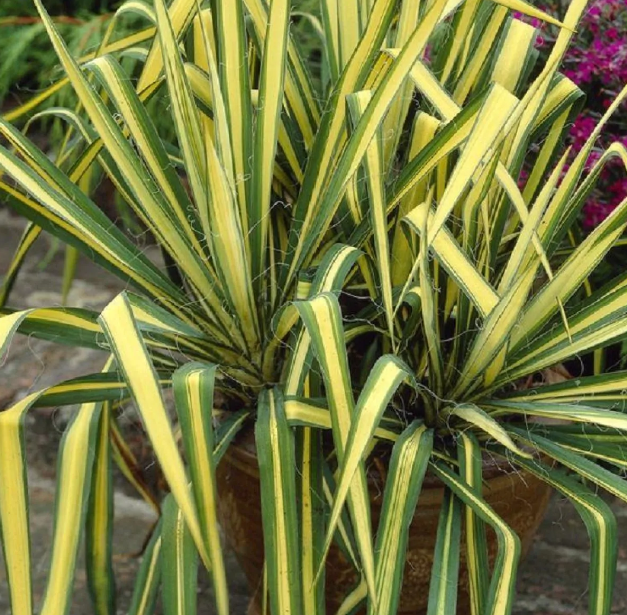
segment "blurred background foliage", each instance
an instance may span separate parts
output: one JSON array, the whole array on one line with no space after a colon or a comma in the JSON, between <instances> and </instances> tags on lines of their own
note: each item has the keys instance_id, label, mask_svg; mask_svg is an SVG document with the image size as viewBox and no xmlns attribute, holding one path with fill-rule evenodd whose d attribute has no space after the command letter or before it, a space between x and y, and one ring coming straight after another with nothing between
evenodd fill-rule
<instances>
[{"instance_id":1,"label":"blurred background foliage","mask_svg":"<svg viewBox=\"0 0 627 615\"><path fill-rule=\"evenodd\" d=\"M23 0L1 0L0 5L0 65L3 69L0 73L0 106L5 108L14 106L26 100L34 94L48 86L61 74L56 56L51 50L49 42L32 2ZM98 45L115 10L120 4L120 0L46 0L45 5L50 14L55 17L55 21L68 46L77 57L87 53ZM320 33L318 0L293 0L294 15L292 32L311 63L314 76L321 79ZM130 32L137 23L129 16L125 16L116 29L117 37L121 37L126 29ZM65 93L61 92L57 98L51 100L49 104L60 104Z\"/></svg>"},{"instance_id":2,"label":"blurred background foliage","mask_svg":"<svg viewBox=\"0 0 627 615\"><path fill-rule=\"evenodd\" d=\"M10 103L26 98L35 91L49 84L57 73L57 57L51 52L48 39L32 2L21 0L3 0L0 4L0 65L4 68L0 73L0 101ZM102 34L107 21L118 2L109 0L50 0L46 5L51 14L55 16L60 29L74 52L80 54L96 45Z\"/></svg>"}]
</instances>

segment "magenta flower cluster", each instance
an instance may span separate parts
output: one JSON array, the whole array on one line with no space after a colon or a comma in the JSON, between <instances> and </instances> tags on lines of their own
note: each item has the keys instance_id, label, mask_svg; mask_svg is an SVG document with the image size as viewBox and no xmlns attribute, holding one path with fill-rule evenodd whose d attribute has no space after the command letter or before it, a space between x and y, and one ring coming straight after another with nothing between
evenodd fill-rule
<instances>
[{"instance_id":1,"label":"magenta flower cluster","mask_svg":"<svg viewBox=\"0 0 627 615\"><path fill-rule=\"evenodd\" d=\"M627 82L627 0L593 0L588 7L579 29L564 59L562 72L579 86L587 95L583 110L572 126L568 140L574 155L581 149L591 135L598 121L617 95ZM620 160L613 159L602 171L599 183L583 209L583 226L589 230L598 225L622 201L627 197L627 174ZM627 146L627 120L624 107L618 111L604 128L601 136L597 140L586 165L588 169L592 168L607 147L616 140ZM555 33L537 20L527 20L542 31L535 42L541 53L546 50ZM559 4L541 7L547 12L557 16L563 13L563 8Z\"/></svg>"}]
</instances>

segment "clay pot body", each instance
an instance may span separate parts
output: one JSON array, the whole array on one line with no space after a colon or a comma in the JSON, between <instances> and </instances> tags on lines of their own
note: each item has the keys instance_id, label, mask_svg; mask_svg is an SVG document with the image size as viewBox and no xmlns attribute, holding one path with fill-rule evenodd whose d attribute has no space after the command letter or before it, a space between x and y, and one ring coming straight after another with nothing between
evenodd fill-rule
<instances>
[{"instance_id":1,"label":"clay pot body","mask_svg":"<svg viewBox=\"0 0 627 615\"><path fill-rule=\"evenodd\" d=\"M233 550L248 580L252 594L259 598L264 558L259 476L256 456L248 438L248 442L232 445L218 467L217 475L221 524L229 544ZM404 615L418 615L426 612L438 520L444 491L440 482L428 477L425 481L411 526L402 590L398 613ZM530 474L491 467L486 473L488 477L483 492L484 498L520 537L524 556L545 511L551 494L551 488ZM333 546L330 551L326 568L327 613L333 614L356 583L357 578L354 570L337 547ZM467 572L462 538L458 613L467 613L469 606ZM373 519L373 531L376 531L382 503L383 489L371 479L371 507ZM497 550L497 536L488 527L488 553L492 562ZM255 613L254 603L249 613Z\"/></svg>"}]
</instances>

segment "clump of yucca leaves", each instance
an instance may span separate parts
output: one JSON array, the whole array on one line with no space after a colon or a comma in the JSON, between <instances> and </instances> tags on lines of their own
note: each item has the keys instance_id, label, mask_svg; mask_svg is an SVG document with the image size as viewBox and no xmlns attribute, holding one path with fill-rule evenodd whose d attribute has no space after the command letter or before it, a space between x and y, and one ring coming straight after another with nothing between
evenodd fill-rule
<instances>
[{"instance_id":1,"label":"clump of yucca leaves","mask_svg":"<svg viewBox=\"0 0 627 615\"><path fill-rule=\"evenodd\" d=\"M627 485L615 470L623 467L625 372L598 374L554 385L520 386L550 367L620 340L627 332L627 277L587 295L587 278L627 225L625 201L579 245L569 245L569 232L607 159L627 154L621 144L613 145L588 174L584 166L597 134L626 94L622 92L565 174L561 140L582 93L557 70L586 2L571 2L546 65L535 69L534 28L511 17L511 9L548 19L524 1L321 0L328 89L315 92L299 50L289 34L289 0L187 0L123 5L141 11L154 25L120 40L106 39L92 59L79 65L70 55L39 0L35 1L80 107L57 111L79 138L62 166L53 164L10 123L0 122L8 147L0 147L0 167L11 180L0 184L15 208L32 220L5 280L5 295L34 236L44 228L121 277L131 286L100 313L69 309L5 310L0 322L0 350L19 332L103 349L104 372L36 392L0 413L0 519L14 615L32 614L23 419L30 407L81 403L60 450L56 519L50 578L41 613L57 615L67 609L81 533L85 527L86 565L96 613L115 613L115 589L111 569L111 457L122 448L113 409L129 397L135 402L171 492L142 564L130 613L150 613L160 582L165 613L193 613L198 557L211 573L219 614L228 613L228 590L217 528L215 466L239 428L254 422L262 487L268 589L272 614L324 613L324 575L318 575L338 524L351 544L354 563L362 578L342 612L364 603L370 614L397 612L408 527L428 467L447 488L431 588L430 612L455 613L460 546L453 540L464 516L472 614L510 612L519 551L519 539L481 498L482 454L500 455L568 495L583 517L591 540L590 612L610 612L616 555L615 522L607 505L586 484L593 483L627 500ZM109 222L89 196L89 172L96 160L167 255L168 267L157 266ZM394 442L376 541L371 526L364 458L377 442ZM322 432L331 429L337 480L327 512L312 504L323 492ZM145 106L159 92L167 94L177 142L163 143ZM145 61L140 79L131 83L114 56L130 50ZM160 392L173 387L185 466ZM215 390L235 411L216 428L211 421ZM495 528L500 548L490 571L483 525ZM523 164L532 171L522 188L516 181Z\"/></svg>"}]
</instances>

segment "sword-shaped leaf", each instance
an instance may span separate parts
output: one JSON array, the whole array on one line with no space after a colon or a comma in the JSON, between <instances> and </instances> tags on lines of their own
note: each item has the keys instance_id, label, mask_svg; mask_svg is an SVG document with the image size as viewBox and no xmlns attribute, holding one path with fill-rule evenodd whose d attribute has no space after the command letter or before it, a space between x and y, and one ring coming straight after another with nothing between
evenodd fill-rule
<instances>
[{"instance_id":1,"label":"sword-shaped leaf","mask_svg":"<svg viewBox=\"0 0 627 615\"><path fill-rule=\"evenodd\" d=\"M0 527L2 534L2 544L9 590L11 608L14 615L32 615L32 584L31 569L27 485L26 464L23 437L23 424L27 406L22 402L12 408L0 413Z\"/></svg>"},{"instance_id":2,"label":"sword-shaped leaf","mask_svg":"<svg viewBox=\"0 0 627 615\"><path fill-rule=\"evenodd\" d=\"M13 255L9 266L3 274L3 279L0 285L0 308L4 307L7 302L16 278L30 249L41 233L42 229L30 221L25 228Z\"/></svg>"},{"instance_id":3,"label":"sword-shaped leaf","mask_svg":"<svg viewBox=\"0 0 627 615\"><path fill-rule=\"evenodd\" d=\"M339 465L339 477L328 524L323 552L325 558L334 535L339 518L357 471L361 465L371 443L375 431L392 397L403 380L413 377L409 368L393 355L386 355L377 361L370 373L357 402L343 457Z\"/></svg>"},{"instance_id":4,"label":"sword-shaped leaf","mask_svg":"<svg viewBox=\"0 0 627 615\"><path fill-rule=\"evenodd\" d=\"M162 558L161 558L163 539L161 533L163 520L160 520L153 530L152 535L144 551L138 571L135 578L133 593L129 610L127 615L151 615L154 611L155 604L161 579L162 569Z\"/></svg>"},{"instance_id":5,"label":"sword-shaped leaf","mask_svg":"<svg viewBox=\"0 0 627 615\"><path fill-rule=\"evenodd\" d=\"M74 581L74 573L81 539L88 509L92 470L100 420L101 404L89 403L81 406L72 422L64 434L60 448L57 477L57 489L55 497L55 513L51 559L49 568L50 572L48 577L41 610L41 615L57 615L69 612Z\"/></svg>"},{"instance_id":6,"label":"sword-shaped leaf","mask_svg":"<svg viewBox=\"0 0 627 615\"><path fill-rule=\"evenodd\" d=\"M249 206L250 248L253 279L257 281L257 289L261 283L268 259L267 251L271 214L273 173L277 151L277 141L283 105L284 90L288 44L289 20L291 0L274 0L269 4L268 24L264 42L260 79L258 110L255 127L252 178Z\"/></svg>"},{"instance_id":7,"label":"sword-shaped leaf","mask_svg":"<svg viewBox=\"0 0 627 615\"><path fill-rule=\"evenodd\" d=\"M591 555L588 594L589 615L607 615L611 612L618 552L617 529L616 517L607 503L578 480L560 469L550 467L540 462L508 456L513 462L558 490L572 502L585 524L590 541Z\"/></svg>"},{"instance_id":8,"label":"sword-shaped leaf","mask_svg":"<svg viewBox=\"0 0 627 615\"><path fill-rule=\"evenodd\" d=\"M257 306L253 300L249 258L246 243L246 229L241 220L236 201L235 189L244 189L246 182L240 181L234 186L230 185L213 143L210 139L203 139L198 113L186 75L174 33L168 18L164 0L158 0L156 4L160 41L165 59L165 73L172 102L174 121L192 191L207 242L213 256L216 273L221 283L223 294L229 301L237 317L236 328L240 330L249 348L254 348L258 340ZM228 48L235 49L239 45L231 43ZM231 12L239 2L233 2L233 7L226 11ZM236 123L235 119L230 115L229 122ZM237 73L247 73L238 68Z\"/></svg>"},{"instance_id":9,"label":"sword-shaped leaf","mask_svg":"<svg viewBox=\"0 0 627 615\"><path fill-rule=\"evenodd\" d=\"M383 151L381 133L370 142L363 160L363 167L369 198L369 209L374 240L380 288L387 322L389 334L393 349L396 345L394 327L394 309L392 295L391 264L386 205L385 182L383 163ZM347 95L347 104L355 123L362 117L368 105L372 99L372 92L367 90Z\"/></svg>"},{"instance_id":10,"label":"sword-shaped leaf","mask_svg":"<svg viewBox=\"0 0 627 615\"><path fill-rule=\"evenodd\" d=\"M279 615L289 615L302 612L302 589L300 580L299 532L298 515L296 503L296 473L294 435L287 422L281 393L276 389L263 391L259 398L255 431L259 468L264 542L271 607L271 613Z\"/></svg>"},{"instance_id":11,"label":"sword-shaped leaf","mask_svg":"<svg viewBox=\"0 0 627 615\"><path fill-rule=\"evenodd\" d=\"M453 494L449 488L445 488L440 513L436 537L436 542L429 590L428 615L455 615L457 611L457 598L458 590L462 515L461 514L461 501Z\"/></svg>"},{"instance_id":12,"label":"sword-shaped leaf","mask_svg":"<svg viewBox=\"0 0 627 615\"><path fill-rule=\"evenodd\" d=\"M241 225L245 238L252 227L248 217L248 204L250 196L250 162L253 158L253 120L250 82L248 69L247 43L243 5L243 0L234 0L227 2L223 0L211 0L211 5L217 50L217 57L222 94L226 108L236 183L236 202L239 208Z\"/></svg>"},{"instance_id":13,"label":"sword-shaped leaf","mask_svg":"<svg viewBox=\"0 0 627 615\"><path fill-rule=\"evenodd\" d=\"M383 498L383 502L375 549L376 559L376 578L379 614L392 615L397 612L398 604L400 599L410 527L433 446L433 431L416 421L403 431L393 448ZM375 612L371 607L370 612Z\"/></svg>"},{"instance_id":14,"label":"sword-shaped leaf","mask_svg":"<svg viewBox=\"0 0 627 615\"><path fill-rule=\"evenodd\" d=\"M493 569L485 610L486 615L507 615L511 612L513 600L517 568L520 555L520 540L514 531L497 515L476 490L472 488L441 462L436 462L431 466L438 477L467 506L471 506L474 512L484 521L492 526L497 534L498 544L498 550Z\"/></svg>"},{"instance_id":15,"label":"sword-shaped leaf","mask_svg":"<svg viewBox=\"0 0 627 615\"><path fill-rule=\"evenodd\" d=\"M509 425L508 430L521 441L525 442L574 471L580 476L594 483L620 499L627 502L627 481L594 462L576 453L569 450L563 446L535 433L529 429L523 429Z\"/></svg>"},{"instance_id":16,"label":"sword-shaped leaf","mask_svg":"<svg viewBox=\"0 0 627 615\"><path fill-rule=\"evenodd\" d=\"M132 190L137 202L141 203L153 231L163 238L165 247L174 255L198 290L211 296L213 292L213 285L199 254L195 253L186 236L169 211L164 199L151 177L140 162L130 142L126 139L102 100L93 88L70 53L40 1L36 0L36 5L52 43L80 101L111 156L116 161L117 167Z\"/></svg>"},{"instance_id":17,"label":"sword-shaped leaf","mask_svg":"<svg viewBox=\"0 0 627 615\"><path fill-rule=\"evenodd\" d=\"M310 336L315 355L323 373L327 397L331 413L333 438L340 468L344 462L349 436L355 413L355 404L351 387L341 315L337 298L329 293L323 293L308 301L301 301L295 303ZM348 498L354 530L363 569L371 597L374 597L374 559L368 490L364 466L360 463L350 486Z\"/></svg>"},{"instance_id":18,"label":"sword-shaped leaf","mask_svg":"<svg viewBox=\"0 0 627 615\"><path fill-rule=\"evenodd\" d=\"M302 427L296 430L296 462L299 469L297 480L299 511L300 542L303 609L303 615L324 615L326 607L325 596L325 579L323 575L316 583L315 576L321 563L326 513L324 504L322 456L322 435L319 430L309 427Z\"/></svg>"},{"instance_id":19,"label":"sword-shaped leaf","mask_svg":"<svg viewBox=\"0 0 627 615\"><path fill-rule=\"evenodd\" d=\"M192 487L204 540L211 560L211 574L215 591L217 611L220 615L229 615L229 600L224 561L220 541L218 526L214 447L214 436L212 422L212 413L214 401L214 385L216 366L191 362L180 368L173 374L173 387L177 412L187 458L190 469Z\"/></svg>"},{"instance_id":20,"label":"sword-shaped leaf","mask_svg":"<svg viewBox=\"0 0 627 615\"><path fill-rule=\"evenodd\" d=\"M485 525L484 521L475 513L472 506L464 506L466 554L466 563L468 572L471 615L481 615L484 611L489 589L489 566ZM483 483L482 468L483 462L481 450L475 436L470 432L461 432L458 443L458 458L461 476L469 486L476 492L481 492Z\"/></svg>"},{"instance_id":21,"label":"sword-shaped leaf","mask_svg":"<svg viewBox=\"0 0 627 615\"><path fill-rule=\"evenodd\" d=\"M172 493L185 518L186 524L206 567L210 569L210 557L206 549L195 502L190 489L186 472L175 440L156 375L149 356L133 317L131 307L125 295L121 294L116 298L103 310L100 321L118 366L131 391L134 400Z\"/></svg>"},{"instance_id":22,"label":"sword-shaped leaf","mask_svg":"<svg viewBox=\"0 0 627 615\"><path fill-rule=\"evenodd\" d=\"M88 583L94 608L95 615L116 615L116 589L113 565L112 543L113 537L113 485L111 443L109 435L111 410L111 402L102 403L96 439L86 529L86 568Z\"/></svg>"},{"instance_id":23,"label":"sword-shaped leaf","mask_svg":"<svg viewBox=\"0 0 627 615\"><path fill-rule=\"evenodd\" d=\"M165 500L163 506L163 518L161 528L162 547L160 556L162 573L162 595L164 615L196 615L197 605L198 554L191 535L186 526L184 515L170 494Z\"/></svg>"},{"instance_id":24,"label":"sword-shaped leaf","mask_svg":"<svg viewBox=\"0 0 627 615\"><path fill-rule=\"evenodd\" d=\"M458 405L450 408L450 415L455 416L478 428L490 437L500 443L508 449L516 453L522 457L527 457L531 456L517 447L505 429L490 414L480 407L474 404L467 403Z\"/></svg>"}]
</instances>

